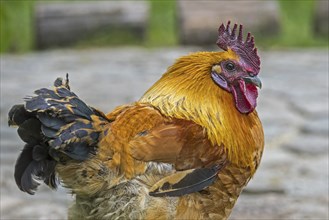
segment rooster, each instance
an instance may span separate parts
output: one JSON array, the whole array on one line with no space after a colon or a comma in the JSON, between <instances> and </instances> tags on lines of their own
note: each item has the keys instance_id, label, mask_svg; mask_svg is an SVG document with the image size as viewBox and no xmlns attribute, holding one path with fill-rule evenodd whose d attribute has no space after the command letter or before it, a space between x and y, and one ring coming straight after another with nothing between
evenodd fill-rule
<instances>
[{"instance_id":1,"label":"rooster","mask_svg":"<svg viewBox=\"0 0 329 220\"><path fill-rule=\"evenodd\" d=\"M229 22L220 26L217 44L224 51L216 52L198 52L179 58L164 74L137 102L117 107L107 114L87 105L74 93L70 90L68 76L65 80L57 78L52 89L43 88L35 91L35 95L26 98L24 104L13 106L9 113L9 126L18 126L18 135L26 143L16 162L14 175L16 183L20 190L33 195L42 181L55 190L59 183L68 188L76 197L68 212L68 219L227 219L239 195L257 169L261 159L264 143L263 129L255 108L261 82L257 75L260 70L260 60L254 45L254 38L249 34L243 41L242 25L235 24L231 30Z\"/></svg>"}]
</instances>

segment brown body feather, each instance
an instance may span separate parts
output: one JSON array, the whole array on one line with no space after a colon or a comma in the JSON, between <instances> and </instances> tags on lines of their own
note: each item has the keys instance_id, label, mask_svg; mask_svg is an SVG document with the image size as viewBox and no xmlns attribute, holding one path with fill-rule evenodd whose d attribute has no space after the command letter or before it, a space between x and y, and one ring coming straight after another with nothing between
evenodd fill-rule
<instances>
[{"instance_id":1,"label":"brown body feather","mask_svg":"<svg viewBox=\"0 0 329 220\"><path fill-rule=\"evenodd\" d=\"M70 121L66 126L63 121L52 119L53 115L47 116L50 122L59 121L58 129L50 132L49 138L72 130L84 138L63 134L64 142L56 139L48 143L59 141L60 147L44 145L55 151L59 149L67 156L57 158L56 172L65 186L71 189L76 196L76 200L69 212L69 219L114 219L118 218L145 219L227 219L241 191L253 175L260 162L264 144L264 136L261 123L255 110L245 115L237 110L231 94L215 84L210 76L211 69L216 65L216 71L220 71L219 63L224 60L240 60L236 53L229 49L225 52L199 52L181 58L164 74L162 78L149 89L139 101L130 105L120 106L106 116L98 111L85 105L75 94L69 91L68 85L56 87L55 92L48 90L30 101L32 116L21 105L18 109L23 110L22 118L31 117L41 119L41 114L52 112L63 114L62 118ZM19 121L14 108L10 116L10 122L14 124ZM82 150L76 148L68 149L73 142L87 147ZM91 146L95 151L85 151ZM43 121L38 127L45 126ZM60 92L69 95L63 97ZM78 157L82 153L84 157ZM79 159L69 158L73 156Z\"/></svg>"},{"instance_id":2,"label":"brown body feather","mask_svg":"<svg viewBox=\"0 0 329 220\"><path fill-rule=\"evenodd\" d=\"M235 108L231 95L214 84L206 75L213 64L217 63L222 57L223 53L197 53L180 59L138 102L131 105L119 107L106 116L111 121L104 130L101 140L98 145L98 154L83 163L74 162L58 166L57 170L64 183L78 195L77 203L70 213L76 213L76 209L82 208L79 203L92 205L95 201L89 198L102 198L106 197L118 199L117 197L109 197L130 187L135 189L139 194L126 195L132 203L132 208L140 211L133 217L149 219L153 219L158 217L183 219L224 219L228 217L242 189L248 182L257 168L261 157L264 143L262 126L255 111L249 114L241 114ZM169 179L168 182L179 182L185 174L175 175L175 172L205 167L209 167L220 163L221 167L213 184L201 191L175 198L165 197L156 198L148 195L149 190L165 177ZM164 162L174 166L166 169L160 168ZM99 210L110 214L111 210ZM93 206L89 212L97 208Z\"/></svg>"}]
</instances>

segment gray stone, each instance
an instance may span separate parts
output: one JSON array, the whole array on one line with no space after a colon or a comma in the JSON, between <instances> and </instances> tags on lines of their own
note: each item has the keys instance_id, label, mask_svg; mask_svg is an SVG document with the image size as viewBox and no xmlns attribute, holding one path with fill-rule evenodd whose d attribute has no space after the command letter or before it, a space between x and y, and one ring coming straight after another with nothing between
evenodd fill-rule
<instances>
[{"instance_id":1,"label":"gray stone","mask_svg":"<svg viewBox=\"0 0 329 220\"><path fill-rule=\"evenodd\" d=\"M329 135L329 128L328 130L329 124L329 119L328 117L324 117L322 118L311 120L306 121L304 125L301 127L301 131L308 134L316 134L325 135L323 136Z\"/></svg>"},{"instance_id":2,"label":"gray stone","mask_svg":"<svg viewBox=\"0 0 329 220\"><path fill-rule=\"evenodd\" d=\"M282 147L290 151L298 154L315 155L328 154L328 136L317 136L306 134L302 135L300 135L297 137L293 139L288 143L287 143Z\"/></svg>"},{"instance_id":3,"label":"gray stone","mask_svg":"<svg viewBox=\"0 0 329 220\"><path fill-rule=\"evenodd\" d=\"M3 213L2 211L1 219L26 219L27 217L30 219L67 219L67 204L63 203L59 203L53 200L46 200L41 201L29 199L31 200L27 203L21 203L21 199L16 198L12 196L7 196L2 196L2 201L6 201L4 204L3 208L10 211ZM36 208L30 208L34 206Z\"/></svg>"},{"instance_id":4,"label":"gray stone","mask_svg":"<svg viewBox=\"0 0 329 220\"><path fill-rule=\"evenodd\" d=\"M328 96L324 95L321 97L317 97L309 98L305 97L301 100L293 99L291 103L292 107L303 115L307 117L312 117L310 118L318 119L328 117L329 107L329 103Z\"/></svg>"},{"instance_id":5,"label":"gray stone","mask_svg":"<svg viewBox=\"0 0 329 220\"><path fill-rule=\"evenodd\" d=\"M292 198L286 197L279 194L271 194L264 196L253 196L242 194L240 199L237 203L235 211L234 209L230 219L235 220L257 219L264 220L291 219L292 214L296 210L289 204L294 201Z\"/></svg>"},{"instance_id":6,"label":"gray stone","mask_svg":"<svg viewBox=\"0 0 329 220\"><path fill-rule=\"evenodd\" d=\"M230 218L232 220L264 220L293 219L328 219L328 200L320 200L316 198L303 198L299 200L293 197L289 197L278 194L271 194L264 196L254 196L246 195L242 193Z\"/></svg>"},{"instance_id":7,"label":"gray stone","mask_svg":"<svg viewBox=\"0 0 329 220\"><path fill-rule=\"evenodd\" d=\"M288 98L281 96L276 93L269 90L269 89L265 87L261 91L261 95L259 99L257 110L262 121L264 129L266 146L269 147L279 146L288 138L295 135L298 130L298 127L303 123L304 119L300 115L295 113L296 112L291 111L291 106L288 101Z\"/></svg>"},{"instance_id":8,"label":"gray stone","mask_svg":"<svg viewBox=\"0 0 329 220\"><path fill-rule=\"evenodd\" d=\"M279 21L278 2L273 0L263 1L227 1L229 0L214 1L204 0L190 1L178 0L179 31L180 41L184 44L214 44L217 39L218 33L215 27L219 27L220 23L225 23L229 20L234 23L242 23L248 31L259 33L263 35L277 34Z\"/></svg>"}]
</instances>

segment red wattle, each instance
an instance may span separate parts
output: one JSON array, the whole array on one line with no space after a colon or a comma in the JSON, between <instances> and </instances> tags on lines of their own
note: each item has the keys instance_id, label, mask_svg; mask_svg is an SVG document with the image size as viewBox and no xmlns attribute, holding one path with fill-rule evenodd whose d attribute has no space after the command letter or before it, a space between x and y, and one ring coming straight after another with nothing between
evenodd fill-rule
<instances>
[{"instance_id":1,"label":"red wattle","mask_svg":"<svg viewBox=\"0 0 329 220\"><path fill-rule=\"evenodd\" d=\"M246 84L244 80L239 80L238 82L231 86L232 91L237 109L242 113L248 113L252 112L255 108L257 103L256 102L258 95L257 87L251 84Z\"/></svg>"}]
</instances>

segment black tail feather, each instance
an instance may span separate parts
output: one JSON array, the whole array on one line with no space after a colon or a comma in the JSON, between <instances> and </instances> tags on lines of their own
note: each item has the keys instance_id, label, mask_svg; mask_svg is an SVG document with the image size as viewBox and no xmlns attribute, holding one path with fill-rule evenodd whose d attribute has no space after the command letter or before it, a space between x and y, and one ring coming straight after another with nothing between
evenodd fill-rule
<instances>
[{"instance_id":1,"label":"black tail feather","mask_svg":"<svg viewBox=\"0 0 329 220\"><path fill-rule=\"evenodd\" d=\"M26 110L23 104L19 104L21 105L14 105L11 109L8 114L9 116L8 125L11 126L18 126L20 125L28 119L32 117L33 114L27 111Z\"/></svg>"},{"instance_id":2,"label":"black tail feather","mask_svg":"<svg viewBox=\"0 0 329 220\"><path fill-rule=\"evenodd\" d=\"M56 176L55 169L57 163L63 163L67 160L83 161L96 153L99 135L103 130L103 126L109 122L103 113L87 105L74 93L70 91L67 78L66 82L59 78L54 83L54 90L43 88L35 91L36 96L25 98L25 105L16 105L10 110L8 124L18 126L18 133L20 137L26 144L16 162L14 175L16 183L21 190L30 194L34 194L41 181L42 181L52 188L56 188L59 181ZM97 116L98 121L95 125L91 115Z\"/></svg>"},{"instance_id":3,"label":"black tail feather","mask_svg":"<svg viewBox=\"0 0 329 220\"><path fill-rule=\"evenodd\" d=\"M41 125L40 121L35 118L29 118L20 125L17 131L21 139L25 142L31 144L36 144L42 141L42 135L40 130L41 126Z\"/></svg>"},{"instance_id":4,"label":"black tail feather","mask_svg":"<svg viewBox=\"0 0 329 220\"><path fill-rule=\"evenodd\" d=\"M17 185L21 190L30 194L34 194L34 193L42 180L49 186L52 188L57 188L58 180L56 176L55 171L56 162L49 157L48 153L45 150L41 156L41 152L37 152L37 148L41 149L42 148L48 148L45 146L42 147L38 145L37 146L26 144L16 162L14 175L15 179Z\"/></svg>"},{"instance_id":5,"label":"black tail feather","mask_svg":"<svg viewBox=\"0 0 329 220\"><path fill-rule=\"evenodd\" d=\"M31 194L32 194L33 189L34 189L39 185L36 185L32 179L28 181L30 183L26 184L30 186L26 187L25 185L22 185L22 177L24 174L26 170L26 169L33 160L32 156L33 148L35 146L27 144L26 144L23 149L16 162L14 175L17 186L23 191L27 192Z\"/></svg>"},{"instance_id":6,"label":"black tail feather","mask_svg":"<svg viewBox=\"0 0 329 220\"><path fill-rule=\"evenodd\" d=\"M32 156L33 160L38 161L40 161L48 159L49 157L47 150L47 148L43 146L37 145L35 145L32 152Z\"/></svg>"}]
</instances>

